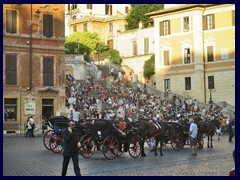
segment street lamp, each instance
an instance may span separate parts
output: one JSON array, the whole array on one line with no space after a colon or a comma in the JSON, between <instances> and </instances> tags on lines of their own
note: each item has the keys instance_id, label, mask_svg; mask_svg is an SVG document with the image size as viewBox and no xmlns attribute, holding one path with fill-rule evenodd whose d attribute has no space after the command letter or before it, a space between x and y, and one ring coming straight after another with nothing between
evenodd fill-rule
<instances>
[{"instance_id":1,"label":"street lamp","mask_svg":"<svg viewBox=\"0 0 240 180\"><path fill-rule=\"evenodd\" d=\"M209 82L210 96L209 104L212 104L213 103L212 98L212 90L211 92L212 88L212 82Z\"/></svg>"},{"instance_id":2,"label":"street lamp","mask_svg":"<svg viewBox=\"0 0 240 180\"><path fill-rule=\"evenodd\" d=\"M28 90L31 90L32 88L32 32L33 26L37 25L33 23L33 19L34 20L38 19L39 18L40 10L38 9L34 15L34 19L32 17L32 3L30 6L30 14L29 29L29 43L28 41L29 45L29 85Z\"/></svg>"}]
</instances>

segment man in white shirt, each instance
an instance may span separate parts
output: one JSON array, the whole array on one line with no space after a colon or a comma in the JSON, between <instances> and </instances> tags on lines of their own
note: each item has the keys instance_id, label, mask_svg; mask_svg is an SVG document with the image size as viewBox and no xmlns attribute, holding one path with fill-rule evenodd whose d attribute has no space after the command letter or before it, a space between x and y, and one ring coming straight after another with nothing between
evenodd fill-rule
<instances>
[{"instance_id":1,"label":"man in white shirt","mask_svg":"<svg viewBox=\"0 0 240 180\"><path fill-rule=\"evenodd\" d=\"M78 123L81 117L81 114L78 110L78 108L75 108L75 111L73 113L73 117L72 118L75 123Z\"/></svg>"},{"instance_id":2,"label":"man in white shirt","mask_svg":"<svg viewBox=\"0 0 240 180\"><path fill-rule=\"evenodd\" d=\"M197 138L198 128L196 124L195 124L193 119L192 118L188 120L190 121L188 122L192 123L190 124L189 133L190 145L192 149L192 156L196 156L198 154L196 153L197 147Z\"/></svg>"}]
</instances>

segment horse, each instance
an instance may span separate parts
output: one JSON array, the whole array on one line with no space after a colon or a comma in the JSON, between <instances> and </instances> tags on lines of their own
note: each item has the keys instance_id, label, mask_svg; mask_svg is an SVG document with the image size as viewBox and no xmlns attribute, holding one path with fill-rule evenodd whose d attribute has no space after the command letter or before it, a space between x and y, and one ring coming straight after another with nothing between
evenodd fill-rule
<instances>
[{"instance_id":1,"label":"horse","mask_svg":"<svg viewBox=\"0 0 240 180\"><path fill-rule=\"evenodd\" d=\"M212 137L214 136L216 128L219 129L221 125L220 121L217 119L213 119L215 120L205 121L200 121L196 122L196 123L198 127L198 134L197 139L199 146L200 150L201 149L203 148L203 144L201 142L204 137L205 134L208 138L207 147L209 148L213 148L212 141Z\"/></svg>"},{"instance_id":2,"label":"horse","mask_svg":"<svg viewBox=\"0 0 240 180\"><path fill-rule=\"evenodd\" d=\"M140 138L141 136L140 144L141 156L143 157L147 156L146 155L144 151L144 144L145 140L153 138L156 140L154 151L156 157L158 155L157 152L157 148L159 141L160 143L160 155L163 156L162 149L165 138L165 128L163 124L161 123L158 124L158 123L152 121L154 123L150 123L151 121L145 119L139 119L138 122L138 131Z\"/></svg>"}]
</instances>

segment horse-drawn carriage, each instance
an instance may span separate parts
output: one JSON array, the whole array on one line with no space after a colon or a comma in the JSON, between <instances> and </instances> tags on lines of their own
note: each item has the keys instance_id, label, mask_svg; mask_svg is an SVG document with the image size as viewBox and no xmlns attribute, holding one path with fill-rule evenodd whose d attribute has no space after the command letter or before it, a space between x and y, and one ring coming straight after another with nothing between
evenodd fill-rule
<instances>
[{"instance_id":1,"label":"horse-drawn carriage","mask_svg":"<svg viewBox=\"0 0 240 180\"><path fill-rule=\"evenodd\" d=\"M131 155L130 156L135 158L139 156L140 154L140 148L139 141L140 139L135 129L127 130L125 132L118 128L116 124L108 120L94 120L91 122L85 123L85 127L87 131L82 137L80 140L81 145L79 151L82 156L86 158L90 158L96 151L102 151L102 152L107 159L111 160L123 154L123 152L127 152Z\"/></svg>"},{"instance_id":2,"label":"horse-drawn carriage","mask_svg":"<svg viewBox=\"0 0 240 180\"><path fill-rule=\"evenodd\" d=\"M55 116L55 117L48 118L46 122L48 126L51 130L48 130L44 135L43 139L43 143L46 148L47 149L52 151L56 153L60 153L63 149L63 144L64 140L63 136L63 132L68 126L69 120L67 117L63 116ZM79 134L79 138L80 138L82 134L79 128L78 127Z\"/></svg>"}]
</instances>

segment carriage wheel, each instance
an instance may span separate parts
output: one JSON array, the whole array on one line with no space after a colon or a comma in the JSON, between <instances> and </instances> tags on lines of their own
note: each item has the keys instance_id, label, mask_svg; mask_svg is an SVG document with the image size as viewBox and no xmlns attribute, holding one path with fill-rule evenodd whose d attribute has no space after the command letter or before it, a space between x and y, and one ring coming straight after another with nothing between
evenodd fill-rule
<instances>
[{"instance_id":1,"label":"carriage wheel","mask_svg":"<svg viewBox=\"0 0 240 180\"><path fill-rule=\"evenodd\" d=\"M141 137L135 136L137 137L133 137L130 142L129 145L129 149L128 151L130 156L134 158L136 158L140 156L141 152L140 147L140 142L139 144L140 138Z\"/></svg>"},{"instance_id":2,"label":"carriage wheel","mask_svg":"<svg viewBox=\"0 0 240 180\"><path fill-rule=\"evenodd\" d=\"M82 137L80 140L81 145L79 151L80 154L85 158L90 158L95 152L96 148L96 144L94 140L91 135L87 134L83 136Z\"/></svg>"},{"instance_id":3,"label":"carriage wheel","mask_svg":"<svg viewBox=\"0 0 240 180\"><path fill-rule=\"evenodd\" d=\"M199 149L203 149L204 143L204 138L202 136L198 138L197 141L197 148Z\"/></svg>"},{"instance_id":4,"label":"carriage wheel","mask_svg":"<svg viewBox=\"0 0 240 180\"><path fill-rule=\"evenodd\" d=\"M43 143L45 147L47 150L51 150L50 145L50 141L51 137L54 132L53 130L50 130L46 132L43 137Z\"/></svg>"},{"instance_id":5,"label":"carriage wheel","mask_svg":"<svg viewBox=\"0 0 240 180\"><path fill-rule=\"evenodd\" d=\"M184 143L183 142L183 136L182 135L177 133L178 134L174 134L171 139L171 145L174 150L178 151L182 148Z\"/></svg>"},{"instance_id":6,"label":"carriage wheel","mask_svg":"<svg viewBox=\"0 0 240 180\"><path fill-rule=\"evenodd\" d=\"M51 150L55 153L60 153L63 149L63 135L58 135L60 134L53 133L50 139L50 144L49 142L50 147L50 151Z\"/></svg>"},{"instance_id":7,"label":"carriage wheel","mask_svg":"<svg viewBox=\"0 0 240 180\"><path fill-rule=\"evenodd\" d=\"M102 150L105 157L110 160L114 159L117 155L118 157L119 147L119 143L117 138L113 136L108 136L104 139L103 144Z\"/></svg>"},{"instance_id":8,"label":"carriage wheel","mask_svg":"<svg viewBox=\"0 0 240 180\"><path fill-rule=\"evenodd\" d=\"M64 142L63 137L63 135L61 135L54 133L51 137L50 145L50 149L55 153L60 153L63 149L63 140Z\"/></svg>"}]
</instances>

